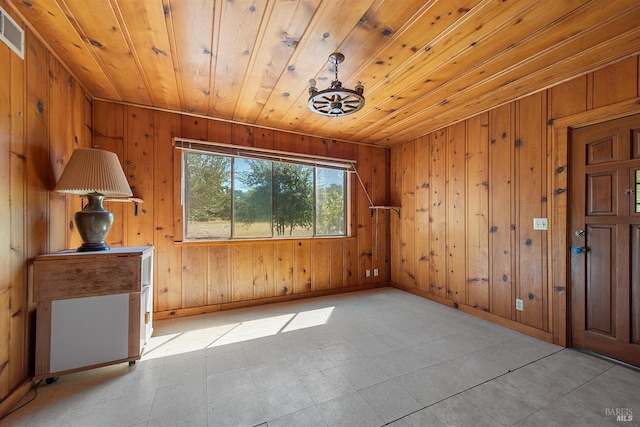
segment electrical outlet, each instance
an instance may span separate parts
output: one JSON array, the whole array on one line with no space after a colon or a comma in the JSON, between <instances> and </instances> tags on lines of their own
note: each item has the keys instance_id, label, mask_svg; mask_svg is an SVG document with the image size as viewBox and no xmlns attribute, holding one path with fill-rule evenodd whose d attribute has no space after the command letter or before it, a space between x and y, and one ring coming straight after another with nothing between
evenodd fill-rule
<instances>
[{"instance_id":1,"label":"electrical outlet","mask_svg":"<svg viewBox=\"0 0 640 427\"><path fill-rule=\"evenodd\" d=\"M546 218L534 218L533 221L533 229L536 230L548 230L548 219Z\"/></svg>"},{"instance_id":2,"label":"electrical outlet","mask_svg":"<svg viewBox=\"0 0 640 427\"><path fill-rule=\"evenodd\" d=\"M376 269L374 269L374 277L378 277L379 275L379 271L376 267Z\"/></svg>"},{"instance_id":3,"label":"electrical outlet","mask_svg":"<svg viewBox=\"0 0 640 427\"><path fill-rule=\"evenodd\" d=\"M365 274L367 278L371 277L371 272L368 268L366 271L366 274Z\"/></svg>"},{"instance_id":4,"label":"electrical outlet","mask_svg":"<svg viewBox=\"0 0 640 427\"><path fill-rule=\"evenodd\" d=\"M521 311L525 310L524 309L524 303L522 299L515 299L516 303L515 304L516 310Z\"/></svg>"}]
</instances>

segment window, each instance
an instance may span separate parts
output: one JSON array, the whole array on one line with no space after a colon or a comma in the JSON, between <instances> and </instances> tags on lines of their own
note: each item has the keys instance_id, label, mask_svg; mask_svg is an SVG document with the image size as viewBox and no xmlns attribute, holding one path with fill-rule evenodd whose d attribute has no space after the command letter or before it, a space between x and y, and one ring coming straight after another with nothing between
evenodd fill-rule
<instances>
[{"instance_id":1,"label":"window","mask_svg":"<svg viewBox=\"0 0 640 427\"><path fill-rule=\"evenodd\" d=\"M347 236L348 168L327 162L293 159L270 155L232 152L227 148L221 152L205 152L191 148L179 147L185 149L183 157L183 199L184 239L191 241L197 240L285 238Z\"/></svg>"}]
</instances>

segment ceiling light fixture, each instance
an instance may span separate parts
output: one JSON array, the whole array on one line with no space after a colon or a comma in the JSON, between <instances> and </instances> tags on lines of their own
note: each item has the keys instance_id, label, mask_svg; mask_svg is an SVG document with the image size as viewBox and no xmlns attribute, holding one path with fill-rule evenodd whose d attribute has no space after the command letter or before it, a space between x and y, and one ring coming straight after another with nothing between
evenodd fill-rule
<instances>
[{"instance_id":1,"label":"ceiling light fixture","mask_svg":"<svg viewBox=\"0 0 640 427\"><path fill-rule=\"evenodd\" d=\"M309 96L308 105L311 111L326 116L345 116L359 111L365 105L365 99L363 95L364 87L359 80L354 90L343 88L341 83L338 78L338 64L343 62L345 58L343 54L337 52L330 55L328 59L334 65L335 77L329 88L319 91L316 86L316 81L313 79L309 80Z\"/></svg>"}]
</instances>

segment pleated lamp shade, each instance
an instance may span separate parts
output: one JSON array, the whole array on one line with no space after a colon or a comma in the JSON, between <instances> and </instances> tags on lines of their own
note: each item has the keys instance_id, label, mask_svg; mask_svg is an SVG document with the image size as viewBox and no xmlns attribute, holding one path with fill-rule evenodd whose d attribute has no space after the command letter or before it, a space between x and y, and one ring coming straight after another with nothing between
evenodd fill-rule
<instances>
[{"instance_id":1,"label":"pleated lamp shade","mask_svg":"<svg viewBox=\"0 0 640 427\"><path fill-rule=\"evenodd\" d=\"M116 153L95 148L79 148L74 151L55 188L56 192L84 195L91 192L99 193L107 197L130 197L132 193Z\"/></svg>"}]
</instances>

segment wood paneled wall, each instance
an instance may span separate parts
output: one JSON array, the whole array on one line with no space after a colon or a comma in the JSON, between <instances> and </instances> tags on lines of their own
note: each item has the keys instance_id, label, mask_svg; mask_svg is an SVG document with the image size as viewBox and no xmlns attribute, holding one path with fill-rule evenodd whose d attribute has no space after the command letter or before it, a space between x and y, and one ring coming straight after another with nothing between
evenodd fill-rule
<instances>
[{"instance_id":1,"label":"wood paneled wall","mask_svg":"<svg viewBox=\"0 0 640 427\"><path fill-rule=\"evenodd\" d=\"M569 288L567 265L568 240L566 227L568 178L567 129L637 112L639 91L639 57L635 56L589 74L484 113L392 148L391 157L391 202L403 207L400 220L391 217L391 280L395 286L498 322L562 345L566 344L567 301ZM533 218L549 218L549 231L533 230ZM515 298L524 300L524 311L515 311Z\"/></svg>"},{"instance_id":2,"label":"wood paneled wall","mask_svg":"<svg viewBox=\"0 0 640 427\"><path fill-rule=\"evenodd\" d=\"M107 242L113 246L154 245L156 249L155 311L158 318L196 313L315 295L367 288L390 280L388 211L372 215L367 197L354 175L351 180L352 206L350 222L353 237L340 239L269 240L202 243L181 243L182 223L180 212L180 152L172 147L172 136L356 160L359 173L375 204L388 204L388 186L389 150L298 135L192 116L100 101L94 104L94 143L119 155L134 195L144 200L136 217L132 205L110 202L107 207L117 217ZM373 269L378 269L379 277L374 276ZM371 276L366 278L366 270L371 270Z\"/></svg>"},{"instance_id":3,"label":"wood paneled wall","mask_svg":"<svg viewBox=\"0 0 640 427\"><path fill-rule=\"evenodd\" d=\"M29 283L29 262L38 254L57 251L79 245L80 239L73 231L72 214L81 208L79 198L51 192L74 147L91 146L91 104L84 90L28 29L25 34L25 60L21 59L4 44L0 43L0 174L0 402L0 415L30 388L34 354L33 337L35 307L31 299ZM20 19L13 17L20 24Z\"/></svg>"}]
</instances>

